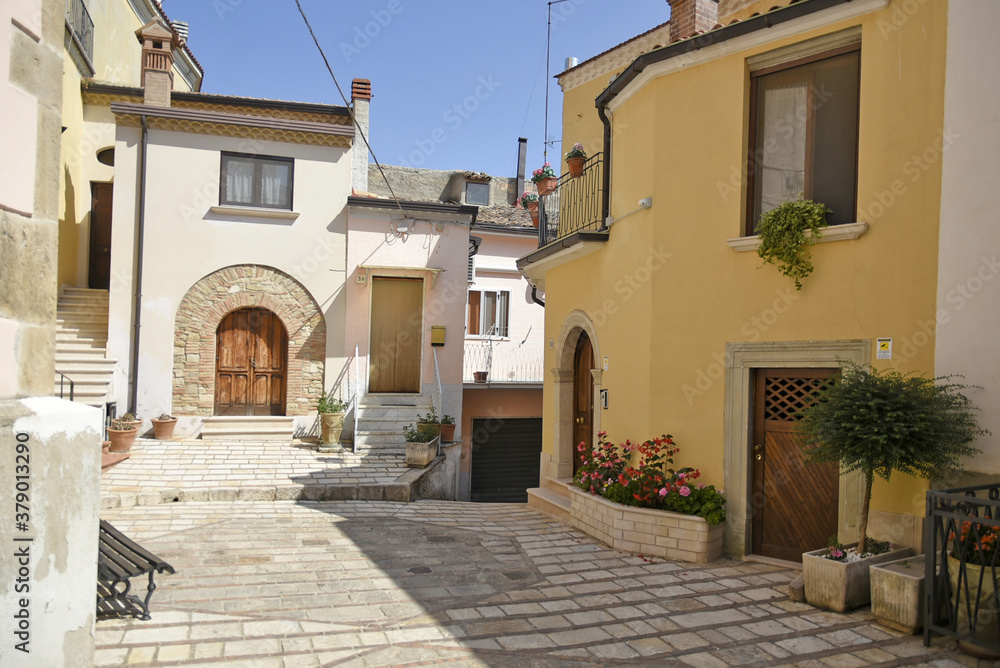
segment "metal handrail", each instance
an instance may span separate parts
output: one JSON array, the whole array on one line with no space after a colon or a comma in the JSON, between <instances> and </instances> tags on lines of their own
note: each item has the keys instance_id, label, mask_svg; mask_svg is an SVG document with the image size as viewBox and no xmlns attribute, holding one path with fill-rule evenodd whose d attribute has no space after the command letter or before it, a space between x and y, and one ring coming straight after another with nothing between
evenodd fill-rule
<instances>
[{"instance_id":1,"label":"metal handrail","mask_svg":"<svg viewBox=\"0 0 1000 668\"><path fill-rule=\"evenodd\" d=\"M443 408L443 391L441 382L438 358L437 352L437 348L433 348L434 374L435 381L434 392L432 399L432 405L436 413L439 417L444 415Z\"/></svg>"},{"instance_id":2,"label":"metal handrail","mask_svg":"<svg viewBox=\"0 0 1000 668\"><path fill-rule=\"evenodd\" d=\"M86 6L82 0L67 0L66 19L80 45L83 52L89 60L93 62L94 23Z\"/></svg>"},{"instance_id":3,"label":"metal handrail","mask_svg":"<svg viewBox=\"0 0 1000 668\"><path fill-rule=\"evenodd\" d=\"M573 178L568 172L560 176L556 190L550 194L539 198L539 248L561 238L582 230L600 230L604 224L602 218L604 153L597 153L587 159L584 164L582 176Z\"/></svg>"},{"instance_id":4,"label":"metal handrail","mask_svg":"<svg viewBox=\"0 0 1000 668\"><path fill-rule=\"evenodd\" d=\"M69 381L69 400L74 402L75 385L74 381L68 376L56 369L56 373L60 375L60 398L64 398L64 381Z\"/></svg>"}]
</instances>

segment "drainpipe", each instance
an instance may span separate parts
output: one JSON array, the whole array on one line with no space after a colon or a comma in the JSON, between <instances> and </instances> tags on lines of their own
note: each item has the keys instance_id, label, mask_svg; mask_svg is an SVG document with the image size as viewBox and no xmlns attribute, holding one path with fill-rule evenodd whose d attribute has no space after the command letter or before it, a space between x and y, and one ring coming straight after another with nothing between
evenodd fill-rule
<instances>
[{"instance_id":1,"label":"drainpipe","mask_svg":"<svg viewBox=\"0 0 1000 668\"><path fill-rule=\"evenodd\" d=\"M604 158L604 170L602 176L602 186L603 190L602 205L602 217L600 230L604 231L608 229L607 222L610 215L610 201L611 167L612 163L611 156L611 142L612 136L611 121L607 114L606 107L606 103L600 103L597 108L599 116L604 126L603 146Z\"/></svg>"},{"instance_id":2,"label":"drainpipe","mask_svg":"<svg viewBox=\"0 0 1000 668\"><path fill-rule=\"evenodd\" d=\"M132 346L132 383L130 403L132 413L137 412L139 353L141 317L144 235L144 232L148 133L147 118L144 113L140 117L141 123L140 166L139 195L137 222L137 244L135 280L134 315L134 324Z\"/></svg>"},{"instance_id":3,"label":"drainpipe","mask_svg":"<svg viewBox=\"0 0 1000 668\"><path fill-rule=\"evenodd\" d=\"M531 297L532 301L544 308L545 306L545 302L541 300L537 297L537 287L532 286Z\"/></svg>"}]
</instances>

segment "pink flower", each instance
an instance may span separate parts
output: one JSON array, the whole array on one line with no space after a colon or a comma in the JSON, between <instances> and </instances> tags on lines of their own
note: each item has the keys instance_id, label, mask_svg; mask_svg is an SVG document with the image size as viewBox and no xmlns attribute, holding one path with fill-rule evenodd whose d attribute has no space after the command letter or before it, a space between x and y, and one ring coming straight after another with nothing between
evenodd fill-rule
<instances>
[{"instance_id":1,"label":"pink flower","mask_svg":"<svg viewBox=\"0 0 1000 668\"><path fill-rule=\"evenodd\" d=\"M685 485L680 487L678 491L680 495L686 497L690 495L691 491L689 487Z\"/></svg>"},{"instance_id":2,"label":"pink flower","mask_svg":"<svg viewBox=\"0 0 1000 668\"><path fill-rule=\"evenodd\" d=\"M659 489L659 495L662 497L667 495L668 491L666 488L666 487Z\"/></svg>"}]
</instances>

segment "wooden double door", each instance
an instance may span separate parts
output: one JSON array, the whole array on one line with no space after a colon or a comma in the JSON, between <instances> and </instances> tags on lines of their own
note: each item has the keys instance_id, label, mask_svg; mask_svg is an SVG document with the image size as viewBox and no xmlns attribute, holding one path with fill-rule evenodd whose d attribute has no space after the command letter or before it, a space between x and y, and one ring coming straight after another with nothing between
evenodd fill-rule
<instances>
[{"instance_id":1,"label":"wooden double door","mask_svg":"<svg viewBox=\"0 0 1000 668\"><path fill-rule=\"evenodd\" d=\"M594 381L592 371L594 367L593 345L586 332L581 332L576 348L574 358L574 417L573 468L574 474L578 471L585 455L588 459L593 446L594 388ZM581 443L585 446L581 452L579 447Z\"/></svg>"},{"instance_id":2,"label":"wooden double door","mask_svg":"<svg viewBox=\"0 0 1000 668\"><path fill-rule=\"evenodd\" d=\"M750 440L751 486L751 553L800 563L802 553L825 547L830 536L838 532L839 470L835 463L816 464L806 461L802 438L796 433L796 424L802 418L797 412L814 403L818 392L825 388L836 373L836 369L813 368L809 369L758 369L754 384L754 422Z\"/></svg>"},{"instance_id":3,"label":"wooden double door","mask_svg":"<svg viewBox=\"0 0 1000 668\"><path fill-rule=\"evenodd\" d=\"M285 414L288 339L284 325L272 311L260 308L244 308L232 312L223 319L217 330L217 354L215 396L215 415L241 416L245 415L272 416Z\"/></svg>"}]
</instances>

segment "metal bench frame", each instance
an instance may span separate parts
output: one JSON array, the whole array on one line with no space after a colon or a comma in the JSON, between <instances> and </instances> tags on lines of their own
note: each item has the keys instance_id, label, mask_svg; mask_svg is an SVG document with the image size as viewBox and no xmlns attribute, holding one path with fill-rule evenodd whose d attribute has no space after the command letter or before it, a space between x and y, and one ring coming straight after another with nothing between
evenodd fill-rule
<instances>
[{"instance_id":1,"label":"metal bench frame","mask_svg":"<svg viewBox=\"0 0 1000 668\"><path fill-rule=\"evenodd\" d=\"M99 614L116 616L126 614L145 620L150 620L149 601L155 589L154 572L175 574L174 568L168 563L132 541L106 521L100 520L100 531L97 588L97 610ZM149 573L146 597L142 599L131 593L130 578Z\"/></svg>"}]
</instances>

